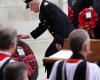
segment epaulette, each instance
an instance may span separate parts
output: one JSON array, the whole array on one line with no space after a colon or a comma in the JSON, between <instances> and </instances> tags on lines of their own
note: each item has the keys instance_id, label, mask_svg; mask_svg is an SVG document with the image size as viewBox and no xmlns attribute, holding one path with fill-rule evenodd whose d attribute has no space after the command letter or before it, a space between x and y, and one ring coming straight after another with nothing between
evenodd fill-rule
<instances>
[{"instance_id":1,"label":"epaulette","mask_svg":"<svg viewBox=\"0 0 100 80\"><path fill-rule=\"evenodd\" d=\"M47 6L49 4L46 0L46 2L44 2L44 6Z\"/></svg>"}]
</instances>

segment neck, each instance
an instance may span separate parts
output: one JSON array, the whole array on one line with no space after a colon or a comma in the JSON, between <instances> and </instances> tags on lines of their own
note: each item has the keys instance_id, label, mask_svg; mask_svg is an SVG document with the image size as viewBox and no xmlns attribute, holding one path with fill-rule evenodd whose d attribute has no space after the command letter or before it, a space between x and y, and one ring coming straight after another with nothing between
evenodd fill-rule
<instances>
[{"instance_id":1,"label":"neck","mask_svg":"<svg viewBox=\"0 0 100 80\"><path fill-rule=\"evenodd\" d=\"M6 52L12 54L13 52L13 50L11 49L7 50L0 50L0 52Z\"/></svg>"}]
</instances>

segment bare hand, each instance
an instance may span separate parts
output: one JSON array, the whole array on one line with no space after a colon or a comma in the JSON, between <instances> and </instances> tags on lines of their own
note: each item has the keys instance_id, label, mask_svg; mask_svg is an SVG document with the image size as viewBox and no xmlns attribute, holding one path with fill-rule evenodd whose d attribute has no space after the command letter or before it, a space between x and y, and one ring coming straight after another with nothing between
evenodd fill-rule
<instances>
[{"instance_id":1,"label":"bare hand","mask_svg":"<svg viewBox=\"0 0 100 80\"><path fill-rule=\"evenodd\" d=\"M17 34L17 37L20 39L27 39L31 37L29 35Z\"/></svg>"}]
</instances>

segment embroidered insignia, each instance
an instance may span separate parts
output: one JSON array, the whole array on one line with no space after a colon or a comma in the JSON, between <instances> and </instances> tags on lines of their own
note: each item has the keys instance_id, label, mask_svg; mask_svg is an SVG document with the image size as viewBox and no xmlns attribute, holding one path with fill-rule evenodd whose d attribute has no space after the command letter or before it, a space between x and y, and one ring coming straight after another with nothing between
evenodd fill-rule
<instances>
[{"instance_id":1,"label":"embroidered insignia","mask_svg":"<svg viewBox=\"0 0 100 80\"><path fill-rule=\"evenodd\" d=\"M48 4L48 2L44 2L44 6L47 6Z\"/></svg>"}]
</instances>

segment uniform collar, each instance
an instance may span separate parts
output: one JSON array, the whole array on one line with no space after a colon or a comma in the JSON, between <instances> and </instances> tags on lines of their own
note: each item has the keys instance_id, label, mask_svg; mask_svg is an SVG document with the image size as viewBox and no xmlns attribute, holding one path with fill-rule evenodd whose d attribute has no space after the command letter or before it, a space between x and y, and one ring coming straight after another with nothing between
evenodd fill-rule
<instances>
[{"instance_id":1,"label":"uniform collar","mask_svg":"<svg viewBox=\"0 0 100 80\"><path fill-rule=\"evenodd\" d=\"M42 9L45 5L43 4L48 1L45 0L40 0L40 2L39 7L41 11L41 7Z\"/></svg>"},{"instance_id":2,"label":"uniform collar","mask_svg":"<svg viewBox=\"0 0 100 80\"><path fill-rule=\"evenodd\" d=\"M40 0L39 9L40 10L41 5L43 0Z\"/></svg>"}]
</instances>

